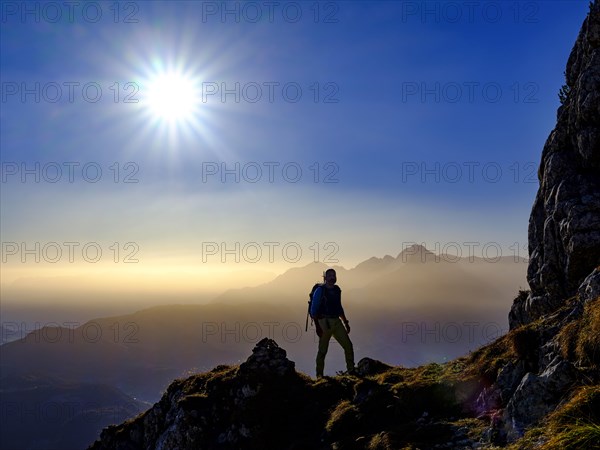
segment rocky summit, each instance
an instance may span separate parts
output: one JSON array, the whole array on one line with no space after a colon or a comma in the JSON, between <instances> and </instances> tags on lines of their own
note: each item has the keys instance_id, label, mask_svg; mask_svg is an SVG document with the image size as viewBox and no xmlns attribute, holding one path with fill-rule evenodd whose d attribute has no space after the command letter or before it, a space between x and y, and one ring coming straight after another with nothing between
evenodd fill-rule
<instances>
[{"instance_id":1,"label":"rocky summit","mask_svg":"<svg viewBox=\"0 0 600 450\"><path fill-rule=\"evenodd\" d=\"M474 378L459 380L456 375L466 367L464 361L447 367L436 364L415 369L392 367L366 357L358 363L358 376L325 377L315 380L295 371L294 364L286 358L286 353L275 341L266 338L257 343L249 359L238 366L219 366L209 372L174 381L157 404L143 414L121 425L107 428L90 449L297 449L364 448L371 444L378 448L393 448L405 441L404 433L410 430L411 438L430 444L443 435L442 449L476 443L468 437L472 429L481 428L488 422L484 419L470 419L480 385Z\"/></svg>"},{"instance_id":2,"label":"rocky summit","mask_svg":"<svg viewBox=\"0 0 600 450\"><path fill-rule=\"evenodd\" d=\"M275 341L266 338L257 343L248 360L238 366L219 366L208 372L173 381L155 406L125 423L107 427L90 450L176 449L373 449L461 449L505 447L515 449L600 449L600 35L600 5L597 0L590 4L590 10L569 58L556 126L544 146L539 172L540 185L530 217L528 279L531 291L519 291L509 314L510 331L492 343L453 361L414 368L394 367L365 357L357 364L358 376L344 375L314 379L296 371L294 365Z\"/></svg>"}]
</instances>

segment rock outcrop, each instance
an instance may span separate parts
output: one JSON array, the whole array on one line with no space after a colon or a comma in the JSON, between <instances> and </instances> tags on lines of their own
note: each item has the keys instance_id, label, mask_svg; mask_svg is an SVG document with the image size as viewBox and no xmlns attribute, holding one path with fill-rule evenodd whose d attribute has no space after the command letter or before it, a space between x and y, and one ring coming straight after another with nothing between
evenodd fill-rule
<instances>
[{"instance_id":1,"label":"rock outcrop","mask_svg":"<svg viewBox=\"0 0 600 450\"><path fill-rule=\"evenodd\" d=\"M120 426L109 427L102 432L101 439L92 445L90 449L172 449L213 448L230 449L239 448L258 449L285 448L293 442L303 442L302 427L310 429L310 425L297 423L287 420L288 416L307 407L312 408L314 404L308 402L303 391L305 380L294 370L294 363L287 359L285 350L281 348L272 340L265 338L256 345L251 356L239 366L218 366L210 372L175 381L169 387L159 402L143 414L135 419Z\"/></svg>"},{"instance_id":2,"label":"rock outcrop","mask_svg":"<svg viewBox=\"0 0 600 450\"><path fill-rule=\"evenodd\" d=\"M469 435L471 430L459 419L470 413L469 400L477 390L478 383L465 383L454 376L458 371L448 370L448 380L442 380L444 372L438 364L416 369L395 368L371 359L361 360L358 365L369 377L343 375L315 380L296 372L293 363L287 359L286 352L271 339L263 339L255 347L251 356L239 366L219 366L211 371L173 382L158 403L141 415L120 425L107 427L89 450L243 449L278 450L322 449L399 448L416 443L422 448L469 448L476 443Z\"/></svg>"},{"instance_id":3,"label":"rock outcrop","mask_svg":"<svg viewBox=\"0 0 600 450\"><path fill-rule=\"evenodd\" d=\"M502 414L495 425L496 437L499 442L513 441L523 436L525 430L538 422L557 407L572 388L580 383L583 371L577 369L591 364L582 349L586 344L573 344L575 332L598 333L591 328L583 329L590 321L586 314L597 314L585 306L600 296L600 4L596 1L591 3L589 15L584 22L567 64L566 73L566 84L561 93L563 103L558 110L556 127L551 133L544 147L538 175L540 185L531 213L529 225L529 244L530 260L528 270L529 293L521 291L514 302L509 315L510 330L524 329L521 335L535 336L526 343L531 348L527 370L507 365L502 370L512 380L521 378L519 384L503 390ZM593 369L591 379L597 381L597 371ZM596 333L594 346L598 346L600 339ZM579 346L579 355L569 348Z\"/></svg>"},{"instance_id":4,"label":"rock outcrop","mask_svg":"<svg viewBox=\"0 0 600 450\"><path fill-rule=\"evenodd\" d=\"M579 287L578 294L583 302L585 303L595 299L600 296L600 267L598 267L587 277Z\"/></svg>"},{"instance_id":5,"label":"rock outcrop","mask_svg":"<svg viewBox=\"0 0 600 450\"><path fill-rule=\"evenodd\" d=\"M532 210L529 223L529 255L528 280L531 290L528 298L515 302L510 315L510 328L528 323L559 308L566 299L574 295L584 280L600 263L600 6L597 1L590 5L590 12L584 23L567 63L563 104L558 110L556 127L551 133L544 147L538 174L540 185Z\"/></svg>"},{"instance_id":6,"label":"rock outcrop","mask_svg":"<svg viewBox=\"0 0 600 450\"><path fill-rule=\"evenodd\" d=\"M572 386L576 378L576 373L571 363L557 357L554 363L539 375L529 372L523 377L507 405L505 417L508 419L506 439L512 441L522 436L526 427L537 422L554 409L568 388Z\"/></svg>"}]
</instances>

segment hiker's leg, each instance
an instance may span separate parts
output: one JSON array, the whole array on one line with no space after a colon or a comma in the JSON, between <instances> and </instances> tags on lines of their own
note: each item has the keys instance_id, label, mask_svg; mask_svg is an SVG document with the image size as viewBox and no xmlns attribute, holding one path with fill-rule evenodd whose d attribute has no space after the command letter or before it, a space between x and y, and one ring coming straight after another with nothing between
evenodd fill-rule
<instances>
[{"instance_id":1,"label":"hiker's leg","mask_svg":"<svg viewBox=\"0 0 600 450\"><path fill-rule=\"evenodd\" d=\"M319 340L319 344L318 349L316 360L316 376L323 376L324 370L325 357L327 353L330 339L332 335L332 330L330 326L328 326L327 319L319 319L319 324L323 331L321 336Z\"/></svg>"},{"instance_id":2,"label":"hiker's leg","mask_svg":"<svg viewBox=\"0 0 600 450\"><path fill-rule=\"evenodd\" d=\"M345 354L345 358L347 369L348 371L352 371L355 369L354 362L354 356L353 345L345 328L342 323L341 319L336 319L334 324L332 328L334 338L339 342L343 349Z\"/></svg>"}]
</instances>

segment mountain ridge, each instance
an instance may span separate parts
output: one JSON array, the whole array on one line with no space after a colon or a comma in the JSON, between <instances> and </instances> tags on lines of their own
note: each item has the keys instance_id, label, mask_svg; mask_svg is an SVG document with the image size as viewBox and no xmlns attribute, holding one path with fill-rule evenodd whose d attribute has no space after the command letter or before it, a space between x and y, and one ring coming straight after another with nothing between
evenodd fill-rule
<instances>
[{"instance_id":1,"label":"mountain ridge","mask_svg":"<svg viewBox=\"0 0 600 450\"><path fill-rule=\"evenodd\" d=\"M294 345L292 353L302 368L312 366L314 339L312 330L304 331L309 289L321 272L319 265L311 264L300 268L294 268L277 278L271 285L232 291L241 298L196 305L190 304L154 306L125 314L97 317L72 328L60 327L44 327L0 347L2 373L44 372L56 376L112 384L137 397L152 402L172 378L197 367L200 360L204 370L222 362L233 363L244 358L248 350L247 345L256 343L262 336L283 339L281 327L287 324L302 331L302 339ZM522 277L524 283L525 267L508 259L504 268L503 263L456 263L428 261L422 264L400 263L392 268L398 272L374 271L371 277L350 275L352 269L338 273L348 311L352 318L358 338L371 335L369 331L374 325L389 330L387 340L400 342L398 347L405 356L413 353L407 347L416 336L405 339L401 329L393 330L396 317L420 324L425 319L435 322L441 320L495 322L504 328L506 301L504 306L498 307L494 304L516 289ZM453 345L455 355L473 348L474 343L469 341L465 330L465 340L439 349L434 354L447 353ZM458 314L452 302L460 303L471 295L477 295L477 304L470 305L471 315ZM254 323L260 326L256 340L245 340L243 330ZM506 277L493 284L490 278L502 265ZM227 328L239 331L240 342L221 333ZM441 287L435 291L428 280L436 277ZM272 335L265 322L280 324ZM375 353L370 355L386 360L390 355ZM437 344L429 341L417 342L425 347ZM371 352L377 349L367 344L362 351ZM496 290L507 284L503 295ZM411 364L422 363L430 359L426 358ZM101 364L104 360L113 362L109 365ZM465 268L475 273L464 272Z\"/></svg>"}]
</instances>

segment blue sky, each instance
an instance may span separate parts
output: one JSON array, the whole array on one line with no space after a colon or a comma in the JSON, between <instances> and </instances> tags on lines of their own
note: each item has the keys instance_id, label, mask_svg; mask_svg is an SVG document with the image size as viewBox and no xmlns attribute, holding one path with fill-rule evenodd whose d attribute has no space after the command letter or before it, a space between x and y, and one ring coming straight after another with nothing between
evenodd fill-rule
<instances>
[{"instance_id":1,"label":"blue sky","mask_svg":"<svg viewBox=\"0 0 600 450\"><path fill-rule=\"evenodd\" d=\"M499 243L507 255L512 242L526 248L528 215L537 189L536 171L543 145L554 124L566 61L588 9L587 1L493 2L280 2L271 16L265 2L96 2L85 10L61 11L61 20L54 20L58 11L43 2L26 3L31 13L23 15L23 2L3 2L1 37L2 102L1 106L2 242L99 242L108 248L111 242L136 242L140 250L136 270L181 264L201 272L221 260L202 258L203 243L299 242L309 263L311 243L337 243L339 263L349 267L369 257L398 253L405 242L416 241L441 248L451 242ZM148 99L156 78L165 73L176 74L206 96L192 104L192 111L178 121L153 115ZM10 254L2 261L9 281L24 275L43 276L47 269L73 270L77 264L29 265ZM276 272L293 266L288 261L263 259L253 266ZM232 90L239 83L239 98L208 93L224 85ZM40 174L39 184L31 174L21 180L22 163ZM64 170L56 183L50 181L58 164ZM234 172L220 179L223 162ZM98 167L103 171L97 182L89 182ZM69 182L66 162L73 167L73 182ZM38 93L22 96L23 86ZM69 101L67 86L73 86L73 101ZM241 13L222 15L224 8ZM125 103L127 94L138 103Z\"/></svg>"}]
</instances>

